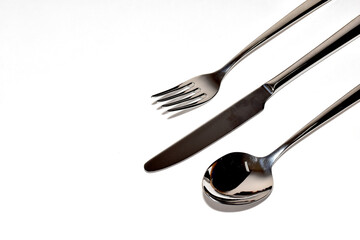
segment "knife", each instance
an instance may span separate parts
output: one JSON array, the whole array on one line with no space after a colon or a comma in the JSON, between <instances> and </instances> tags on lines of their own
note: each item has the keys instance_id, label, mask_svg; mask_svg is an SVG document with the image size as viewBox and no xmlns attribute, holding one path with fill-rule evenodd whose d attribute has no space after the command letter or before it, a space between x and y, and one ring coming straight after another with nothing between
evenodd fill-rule
<instances>
[{"instance_id":1,"label":"knife","mask_svg":"<svg viewBox=\"0 0 360 240\"><path fill-rule=\"evenodd\" d=\"M301 73L338 49L342 46L359 36L360 32L360 15L354 19L322 43L271 80L267 82L251 93L231 106L209 121L151 159L145 163L144 167L146 171L156 171L170 166L186 159L227 134L247 121L262 111L267 100L285 86L293 80Z\"/></svg>"}]
</instances>

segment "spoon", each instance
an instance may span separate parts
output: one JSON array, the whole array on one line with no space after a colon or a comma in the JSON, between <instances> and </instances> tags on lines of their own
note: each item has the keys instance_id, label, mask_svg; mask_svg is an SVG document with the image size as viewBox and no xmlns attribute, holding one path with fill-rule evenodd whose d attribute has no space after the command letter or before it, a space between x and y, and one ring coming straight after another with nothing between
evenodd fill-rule
<instances>
[{"instance_id":1,"label":"spoon","mask_svg":"<svg viewBox=\"0 0 360 240\"><path fill-rule=\"evenodd\" d=\"M274 151L265 157L256 157L246 153L236 152L230 153L222 157L213 163L206 171L202 182L205 199L209 205L222 211L244 210L257 205L267 198L270 194L273 186L272 167L277 160L287 151L296 144L331 120L357 103L360 99L360 84L344 96L315 118ZM229 208L224 207L224 205L233 206Z\"/></svg>"}]
</instances>

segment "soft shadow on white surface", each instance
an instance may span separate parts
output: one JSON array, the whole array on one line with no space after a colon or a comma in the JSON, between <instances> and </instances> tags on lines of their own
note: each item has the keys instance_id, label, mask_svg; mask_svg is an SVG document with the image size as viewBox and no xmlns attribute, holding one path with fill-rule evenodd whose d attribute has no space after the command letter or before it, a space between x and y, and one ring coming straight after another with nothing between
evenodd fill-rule
<instances>
[{"instance_id":1,"label":"soft shadow on white surface","mask_svg":"<svg viewBox=\"0 0 360 240\"><path fill-rule=\"evenodd\" d=\"M356 0L333 0L276 38L244 60L228 75L216 97L207 104L187 113L168 119L170 114L162 115L150 95L197 75L218 69L272 24L302 2L298 0L229 1L211 0L207 1L173 0L137 1L95 0L31 1L0 1L0 239L190 239L225 239L239 236L250 239L274 238L279 239L322 239L326 238L349 239L358 237L358 221L349 221L360 214L359 197L355 190L359 181L358 145L360 140L359 117L359 106L354 107L299 144L274 167L276 178L276 190L266 202L251 209L228 214L211 207L202 199L201 178L209 163L228 152L243 151L261 155L271 151L326 107L359 83L360 39L355 40L298 78L269 100L262 114L194 156L175 166L150 174L144 171L142 164L213 117L263 83L269 80L328 37L360 13L360 2ZM341 193L346 193L346 204L338 205L345 200Z\"/></svg>"},{"instance_id":2,"label":"soft shadow on white surface","mask_svg":"<svg viewBox=\"0 0 360 240\"><path fill-rule=\"evenodd\" d=\"M222 204L207 197L205 193L203 193L203 198L207 205L213 209L222 212L238 212L247 210L255 207L262 203L262 202L266 200L266 198L256 202L256 203L244 205L230 205Z\"/></svg>"}]
</instances>

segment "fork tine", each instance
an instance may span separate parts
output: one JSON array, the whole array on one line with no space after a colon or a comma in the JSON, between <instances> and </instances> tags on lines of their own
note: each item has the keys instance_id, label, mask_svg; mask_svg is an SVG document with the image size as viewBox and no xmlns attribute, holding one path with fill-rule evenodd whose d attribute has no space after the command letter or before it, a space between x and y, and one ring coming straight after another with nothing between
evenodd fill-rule
<instances>
[{"instance_id":1,"label":"fork tine","mask_svg":"<svg viewBox=\"0 0 360 240\"><path fill-rule=\"evenodd\" d=\"M178 90L180 85L179 85L175 87L174 87L162 92L152 95L151 97L158 97L169 93L174 91Z\"/></svg>"},{"instance_id":2,"label":"fork tine","mask_svg":"<svg viewBox=\"0 0 360 240\"><path fill-rule=\"evenodd\" d=\"M184 85L185 84L181 84L169 89L159 93L153 95L150 97L157 97L161 96L174 92L190 85L192 84L191 83Z\"/></svg>"},{"instance_id":3,"label":"fork tine","mask_svg":"<svg viewBox=\"0 0 360 240\"><path fill-rule=\"evenodd\" d=\"M188 89L179 93L165 97L158 99L157 102L162 102L166 101L180 97L188 95L192 93L194 93L200 89L198 88L190 89L192 88Z\"/></svg>"},{"instance_id":4,"label":"fork tine","mask_svg":"<svg viewBox=\"0 0 360 240\"><path fill-rule=\"evenodd\" d=\"M197 99L198 98L204 95L205 95L205 93L201 93L201 94L192 95L188 97L175 101L170 102L162 105L161 107L168 107L176 105L183 103L190 102Z\"/></svg>"},{"instance_id":5,"label":"fork tine","mask_svg":"<svg viewBox=\"0 0 360 240\"><path fill-rule=\"evenodd\" d=\"M172 108L167 110L169 112L177 111L181 110L185 110L186 109L198 106L206 102L206 97L201 98L197 101L193 102L190 101L193 101L200 97L205 96L207 95L205 93L201 93L196 96L188 97L190 98L186 100L188 101L183 101L183 104L181 104ZM184 103L187 102L192 102L188 104L186 104Z\"/></svg>"}]
</instances>

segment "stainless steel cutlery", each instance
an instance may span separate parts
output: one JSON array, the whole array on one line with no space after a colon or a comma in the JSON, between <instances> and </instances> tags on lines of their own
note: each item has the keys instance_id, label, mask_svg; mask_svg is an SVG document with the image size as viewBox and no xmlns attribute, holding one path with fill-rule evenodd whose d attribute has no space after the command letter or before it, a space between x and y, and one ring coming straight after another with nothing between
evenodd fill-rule
<instances>
[{"instance_id":1,"label":"stainless steel cutlery","mask_svg":"<svg viewBox=\"0 0 360 240\"><path fill-rule=\"evenodd\" d=\"M268 99L289 83L298 75L305 70L355 38L360 35L360 15L354 19L318 46L271 80L267 82L251 93L228 108L200 127L148 161L144 166L146 171L154 171L162 169L184 160L227 134L263 110L265 104Z\"/></svg>"},{"instance_id":2,"label":"stainless steel cutlery","mask_svg":"<svg viewBox=\"0 0 360 240\"><path fill-rule=\"evenodd\" d=\"M211 100L217 93L220 87L220 85L225 76L241 61L246 57L292 25L329 1L330 0L307 0L276 23L248 45L232 59L220 69L212 73L200 75L190 79L172 88L154 95L151 97L160 97L156 102L163 102L162 107L172 107L167 110L168 112L182 110L197 107Z\"/></svg>"},{"instance_id":3,"label":"stainless steel cutlery","mask_svg":"<svg viewBox=\"0 0 360 240\"><path fill-rule=\"evenodd\" d=\"M272 191L273 184L272 167L279 158L292 147L309 135L360 101L360 85L357 86L315 118L274 151L265 157L256 157L246 153L236 152L225 155L209 166L204 175L202 183L205 200L212 206L216 205L236 207L235 210L243 210L257 205L267 198ZM204 124L145 163L144 167L146 171L156 171L180 162L198 152L232 131L263 110L268 99L293 80L301 73L360 35L360 14L342 28L282 72ZM152 96L158 98L157 102L163 102L162 107L170 107L169 112L195 108L209 101L216 95L225 76L241 61L247 56L299 20L327 2L326 0L307 0L257 38L220 69L212 73L197 76L170 89Z\"/></svg>"},{"instance_id":4,"label":"stainless steel cutlery","mask_svg":"<svg viewBox=\"0 0 360 240\"><path fill-rule=\"evenodd\" d=\"M205 195L214 201L222 204L231 205L238 205L237 210L247 209L260 203L268 197L272 191L273 184L272 167L277 160L286 152L296 144L315 131L360 101L360 84L320 114L301 129L289 139L267 156L263 157L256 157L247 153L237 152L230 153L222 157L216 161L206 170L202 183Z\"/></svg>"}]
</instances>

